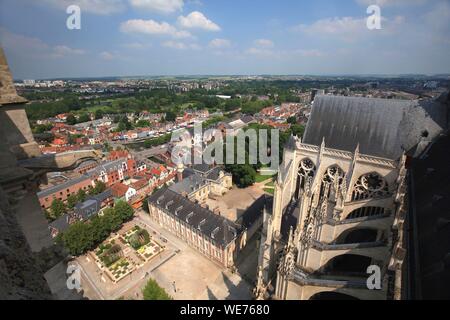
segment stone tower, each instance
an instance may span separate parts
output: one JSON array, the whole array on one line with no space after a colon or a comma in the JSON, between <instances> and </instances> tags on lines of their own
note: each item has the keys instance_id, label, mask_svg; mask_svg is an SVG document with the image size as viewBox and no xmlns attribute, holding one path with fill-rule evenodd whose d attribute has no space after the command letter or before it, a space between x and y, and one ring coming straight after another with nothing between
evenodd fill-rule
<instances>
[{"instance_id":1,"label":"stone tower","mask_svg":"<svg viewBox=\"0 0 450 320\"><path fill-rule=\"evenodd\" d=\"M72 169L84 160L96 160L99 155L94 151L85 151L48 156L42 156L39 148L33 137L24 107L28 100L17 95L12 77L3 51L0 47L0 136L0 209L0 299L36 299L77 298L62 285L51 279L65 279L65 267L54 269L63 257L59 251L54 246L49 233L48 226L40 207L36 194L40 181L45 178L45 174L50 171L61 171Z\"/></svg>"}]
</instances>

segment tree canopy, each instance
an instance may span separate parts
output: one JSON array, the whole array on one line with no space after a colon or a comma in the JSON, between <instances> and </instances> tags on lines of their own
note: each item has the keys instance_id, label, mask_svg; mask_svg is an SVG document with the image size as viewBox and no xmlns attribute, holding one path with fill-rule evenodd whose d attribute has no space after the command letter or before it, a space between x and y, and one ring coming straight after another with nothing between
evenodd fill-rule
<instances>
[{"instance_id":1,"label":"tree canopy","mask_svg":"<svg viewBox=\"0 0 450 320\"><path fill-rule=\"evenodd\" d=\"M94 216L89 221L83 222L78 222L71 224L67 230L63 234L58 235L58 239L69 252L71 254L77 256L83 254L92 249L107 238L110 233L119 229L123 223L133 217L134 211L132 207L127 203L123 201L116 202L115 208L108 208L104 210L102 216Z\"/></svg>"},{"instance_id":2,"label":"tree canopy","mask_svg":"<svg viewBox=\"0 0 450 320\"><path fill-rule=\"evenodd\" d=\"M158 284L155 280L151 279L149 279L149 280L144 288L142 292L143 294L144 300L172 300L173 298L161 287Z\"/></svg>"}]
</instances>

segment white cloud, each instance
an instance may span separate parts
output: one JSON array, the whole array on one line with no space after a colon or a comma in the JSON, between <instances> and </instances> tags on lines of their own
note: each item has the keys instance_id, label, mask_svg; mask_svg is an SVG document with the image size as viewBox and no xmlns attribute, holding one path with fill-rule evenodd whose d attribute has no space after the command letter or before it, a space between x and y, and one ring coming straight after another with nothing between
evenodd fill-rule
<instances>
[{"instance_id":1,"label":"white cloud","mask_svg":"<svg viewBox=\"0 0 450 320\"><path fill-rule=\"evenodd\" d=\"M195 44L189 44L177 41L166 41L162 43L162 46L165 47L180 50L185 50L187 49L198 50L202 48L199 45Z\"/></svg>"},{"instance_id":2,"label":"white cloud","mask_svg":"<svg viewBox=\"0 0 450 320\"><path fill-rule=\"evenodd\" d=\"M104 51L99 54L99 55L101 59L111 61L109 60L114 60L120 58L121 58L120 54L116 52Z\"/></svg>"},{"instance_id":3,"label":"white cloud","mask_svg":"<svg viewBox=\"0 0 450 320\"><path fill-rule=\"evenodd\" d=\"M364 6L377 5L381 7L393 6L397 6L408 5L408 6L413 5L418 5L423 4L427 1L425 0L356 0L357 3Z\"/></svg>"},{"instance_id":4,"label":"white cloud","mask_svg":"<svg viewBox=\"0 0 450 320\"><path fill-rule=\"evenodd\" d=\"M309 25L302 24L295 27L294 26L294 30L302 32L312 36L328 35L343 36L351 36L361 32L367 30L365 18L359 19L351 17L344 17L340 18L336 17L332 18L321 19Z\"/></svg>"},{"instance_id":5,"label":"white cloud","mask_svg":"<svg viewBox=\"0 0 450 320\"><path fill-rule=\"evenodd\" d=\"M4 28L0 28L0 42L2 47L20 55L25 55L29 54L38 57L44 57L59 58L76 55L82 55L86 53L84 50L72 48L65 45L60 45L52 46L38 38L30 37L14 33L11 32Z\"/></svg>"},{"instance_id":6,"label":"white cloud","mask_svg":"<svg viewBox=\"0 0 450 320\"><path fill-rule=\"evenodd\" d=\"M311 49L307 50L299 49L301 50L297 50L293 53L296 53L303 57L322 57L326 55L325 53L321 51L316 49Z\"/></svg>"},{"instance_id":7,"label":"white cloud","mask_svg":"<svg viewBox=\"0 0 450 320\"><path fill-rule=\"evenodd\" d=\"M85 51L81 49L77 49L71 48L67 46L63 45L58 45L53 48L53 51L52 56L55 57L62 57L72 55L81 55L85 54Z\"/></svg>"},{"instance_id":8,"label":"white cloud","mask_svg":"<svg viewBox=\"0 0 450 320\"><path fill-rule=\"evenodd\" d=\"M73 5L77 5L81 8L81 13L85 12L100 15L108 15L123 12L126 8L123 0L42 0L41 3L50 5L57 8L62 10L66 10L68 6Z\"/></svg>"},{"instance_id":9,"label":"white cloud","mask_svg":"<svg viewBox=\"0 0 450 320\"><path fill-rule=\"evenodd\" d=\"M178 17L178 24L184 28L193 29L201 29L209 31L220 31L221 29L219 26L212 21L205 17L201 12L197 11L193 11L193 12L186 16L182 16Z\"/></svg>"},{"instance_id":10,"label":"white cloud","mask_svg":"<svg viewBox=\"0 0 450 320\"><path fill-rule=\"evenodd\" d=\"M381 30L369 30L367 27L367 18L341 17L327 18L318 20L313 23L308 25L302 24L296 26L291 30L302 33L314 38L327 37L333 39L342 40L350 43L365 38L381 35L388 35L396 33L400 30L400 26L405 23L405 18L402 16L396 16L389 19L381 16Z\"/></svg>"},{"instance_id":11,"label":"white cloud","mask_svg":"<svg viewBox=\"0 0 450 320\"><path fill-rule=\"evenodd\" d=\"M137 9L146 10L163 14L169 14L182 11L184 4L184 0L129 0L131 6Z\"/></svg>"},{"instance_id":12,"label":"white cloud","mask_svg":"<svg viewBox=\"0 0 450 320\"><path fill-rule=\"evenodd\" d=\"M165 35L170 36L176 38L188 38L192 36L188 31L183 30L179 30L175 27L166 22L159 22L152 20L133 19L122 23L120 27L120 30L125 33L139 33L153 35Z\"/></svg>"},{"instance_id":13,"label":"white cloud","mask_svg":"<svg viewBox=\"0 0 450 320\"><path fill-rule=\"evenodd\" d=\"M210 41L209 46L209 47L214 48L218 48L216 49L223 48L227 48L231 47L231 41L226 39L223 39L217 38Z\"/></svg>"},{"instance_id":14,"label":"white cloud","mask_svg":"<svg viewBox=\"0 0 450 320\"><path fill-rule=\"evenodd\" d=\"M148 43L133 42L131 43L126 43L121 45L124 47L130 49L143 49L151 47L152 45Z\"/></svg>"},{"instance_id":15,"label":"white cloud","mask_svg":"<svg viewBox=\"0 0 450 320\"><path fill-rule=\"evenodd\" d=\"M254 44L259 47L267 48L271 48L274 47L274 42L268 39L258 39L254 41Z\"/></svg>"},{"instance_id":16,"label":"white cloud","mask_svg":"<svg viewBox=\"0 0 450 320\"><path fill-rule=\"evenodd\" d=\"M275 54L271 49L258 48L253 47L248 49L245 52L246 54L260 56L272 56Z\"/></svg>"}]
</instances>

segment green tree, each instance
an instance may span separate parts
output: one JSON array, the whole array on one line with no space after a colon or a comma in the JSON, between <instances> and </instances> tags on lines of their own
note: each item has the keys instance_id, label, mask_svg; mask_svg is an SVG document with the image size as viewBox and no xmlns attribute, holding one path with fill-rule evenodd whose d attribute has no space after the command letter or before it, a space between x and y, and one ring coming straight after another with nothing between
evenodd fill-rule
<instances>
[{"instance_id":1,"label":"green tree","mask_svg":"<svg viewBox=\"0 0 450 320\"><path fill-rule=\"evenodd\" d=\"M226 166L226 170L232 174L234 183L240 188L245 188L249 186L254 184L256 180L256 172L254 168L250 165L246 164L243 165L241 164L237 165L228 165Z\"/></svg>"},{"instance_id":2,"label":"green tree","mask_svg":"<svg viewBox=\"0 0 450 320\"><path fill-rule=\"evenodd\" d=\"M58 199L54 199L51 204L50 208L51 216L54 218L52 219L56 219L63 215L66 211L66 206L63 201L62 201Z\"/></svg>"},{"instance_id":3,"label":"green tree","mask_svg":"<svg viewBox=\"0 0 450 320\"><path fill-rule=\"evenodd\" d=\"M139 120L136 124L135 126L138 127L148 127L150 126L150 122L147 120Z\"/></svg>"},{"instance_id":4,"label":"green tree","mask_svg":"<svg viewBox=\"0 0 450 320\"><path fill-rule=\"evenodd\" d=\"M166 114L165 120L171 122L175 121L177 116L177 114L175 112L171 111L167 111Z\"/></svg>"},{"instance_id":5,"label":"green tree","mask_svg":"<svg viewBox=\"0 0 450 320\"><path fill-rule=\"evenodd\" d=\"M103 111L101 109L97 109L95 112L95 118L96 120L104 118L103 117Z\"/></svg>"},{"instance_id":6,"label":"green tree","mask_svg":"<svg viewBox=\"0 0 450 320\"><path fill-rule=\"evenodd\" d=\"M292 134L301 138L303 136L305 129L304 125L295 124L291 126L291 130Z\"/></svg>"},{"instance_id":7,"label":"green tree","mask_svg":"<svg viewBox=\"0 0 450 320\"><path fill-rule=\"evenodd\" d=\"M105 191L106 189L106 184L104 182L100 181L96 181L95 183L95 187L89 189L89 195L96 195L101 193Z\"/></svg>"},{"instance_id":8,"label":"green tree","mask_svg":"<svg viewBox=\"0 0 450 320\"><path fill-rule=\"evenodd\" d=\"M126 116L123 116L118 123L117 131L121 132L122 131L127 131L132 129L133 127L133 125L131 124Z\"/></svg>"},{"instance_id":9,"label":"green tree","mask_svg":"<svg viewBox=\"0 0 450 320\"><path fill-rule=\"evenodd\" d=\"M77 196L77 198L78 202L82 202L86 200L87 195L85 191L86 190L80 189L79 189L76 196Z\"/></svg>"},{"instance_id":10,"label":"green tree","mask_svg":"<svg viewBox=\"0 0 450 320\"><path fill-rule=\"evenodd\" d=\"M86 113L84 113L80 115L78 119L78 123L82 123L91 121L91 120L90 116Z\"/></svg>"},{"instance_id":11,"label":"green tree","mask_svg":"<svg viewBox=\"0 0 450 320\"><path fill-rule=\"evenodd\" d=\"M291 116L293 117L289 117L287 120L287 123L294 125L297 123L297 118L295 116Z\"/></svg>"},{"instance_id":12,"label":"green tree","mask_svg":"<svg viewBox=\"0 0 450 320\"><path fill-rule=\"evenodd\" d=\"M144 300L171 300L173 299L164 289L160 287L156 281L152 279L149 279L149 280L144 288L142 292L143 294Z\"/></svg>"},{"instance_id":13,"label":"green tree","mask_svg":"<svg viewBox=\"0 0 450 320\"><path fill-rule=\"evenodd\" d=\"M73 209L75 205L79 202L78 199L77 195L73 194L71 195L67 198L67 206L69 209Z\"/></svg>"},{"instance_id":14,"label":"green tree","mask_svg":"<svg viewBox=\"0 0 450 320\"><path fill-rule=\"evenodd\" d=\"M50 131L53 127L53 124L41 124L33 127L33 133L40 134Z\"/></svg>"},{"instance_id":15,"label":"green tree","mask_svg":"<svg viewBox=\"0 0 450 320\"><path fill-rule=\"evenodd\" d=\"M66 119L66 123L70 125L75 125L77 122L77 120L73 114L69 114Z\"/></svg>"},{"instance_id":16,"label":"green tree","mask_svg":"<svg viewBox=\"0 0 450 320\"><path fill-rule=\"evenodd\" d=\"M62 237L62 241L64 245L68 250L70 254L75 256L80 255L84 253L93 247L94 243L92 228L90 224L78 221L70 225L69 229L63 233Z\"/></svg>"},{"instance_id":17,"label":"green tree","mask_svg":"<svg viewBox=\"0 0 450 320\"><path fill-rule=\"evenodd\" d=\"M115 213L117 214L119 218L123 221L129 220L134 214L134 210L127 202L123 201L119 201L115 204L114 209Z\"/></svg>"}]
</instances>

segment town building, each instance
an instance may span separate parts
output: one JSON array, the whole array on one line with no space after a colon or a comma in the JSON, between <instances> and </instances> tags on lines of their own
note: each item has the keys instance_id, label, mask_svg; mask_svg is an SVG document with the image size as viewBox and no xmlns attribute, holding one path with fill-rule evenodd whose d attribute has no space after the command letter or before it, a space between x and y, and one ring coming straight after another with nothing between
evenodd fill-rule
<instances>
[{"instance_id":1,"label":"town building","mask_svg":"<svg viewBox=\"0 0 450 320\"><path fill-rule=\"evenodd\" d=\"M76 195L79 190L88 191L89 187L94 187L95 185L89 176L85 175L81 175L80 177L68 180L62 183L56 185L45 189L37 193L38 198L40 204L43 209L48 209L51 205L54 200L58 199L65 202L70 195Z\"/></svg>"},{"instance_id":2,"label":"town building","mask_svg":"<svg viewBox=\"0 0 450 320\"><path fill-rule=\"evenodd\" d=\"M211 260L226 268L230 268L234 266L239 250L242 249L240 242L242 231L239 226L232 222L191 201L178 193L168 189L162 189L149 196L148 202L150 217L162 227L168 230Z\"/></svg>"},{"instance_id":3,"label":"town building","mask_svg":"<svg viewBox=\"0 0 450 320\"><path fill-rule=\"evenodd\" d=\"M89 197L84 201L76 204L73 211L65 214L49 224L49 228L52 238L54 238L59 234L67 230L72 223L79 221L85 221L94 216L100 213L103 209L112 205L113 203L113 195L111 190L108 189L103 192L99 194Z\"/></svg>"}]
</instances>

